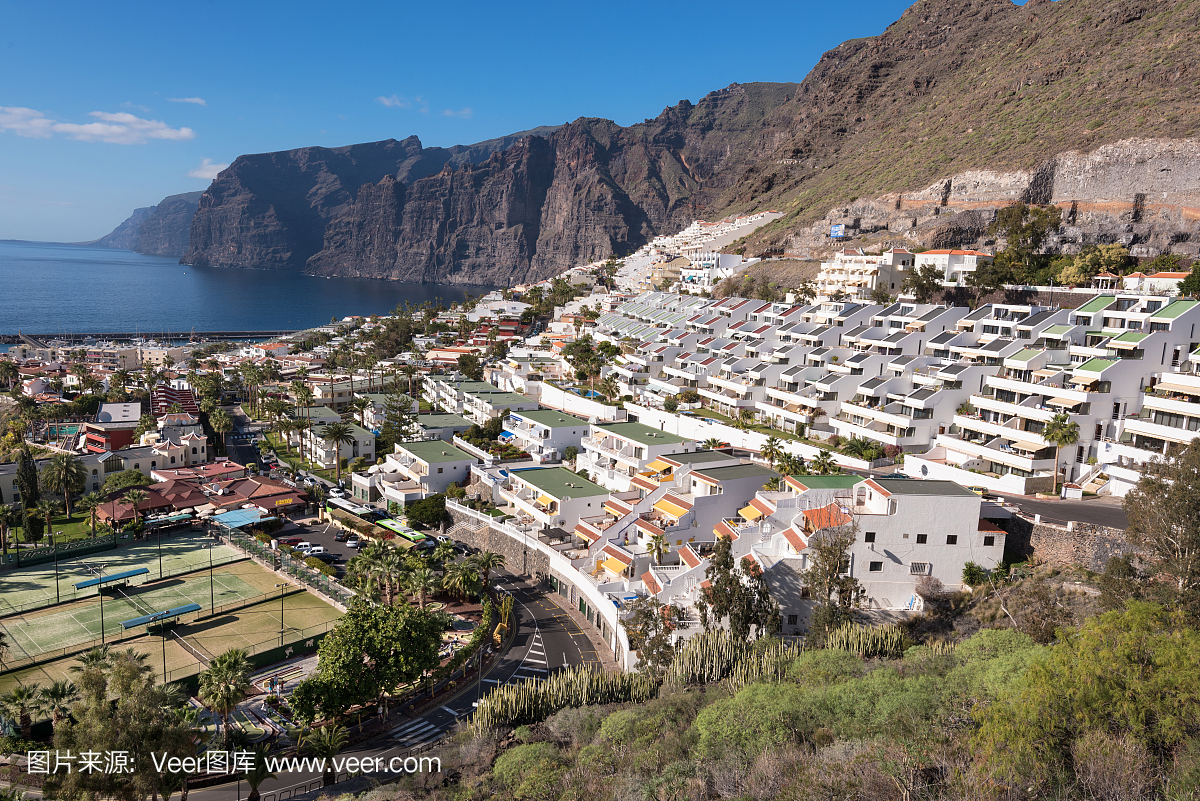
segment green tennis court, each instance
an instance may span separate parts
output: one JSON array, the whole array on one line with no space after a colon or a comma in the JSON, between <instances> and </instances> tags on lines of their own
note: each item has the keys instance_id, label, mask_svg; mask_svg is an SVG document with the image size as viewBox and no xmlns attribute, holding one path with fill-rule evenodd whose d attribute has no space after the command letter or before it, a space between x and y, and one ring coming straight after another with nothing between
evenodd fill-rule
<instances>
[{"instance_id":1,"label":"green tennis court","mask_svg":"<svg viewBox=\"0 0 1200 801\"><path fill-rule=\"evenodd\" d=\"M167 579L158 586L130 587L114 595L106 595L103 600L104 634L114 638L123 635L121 621L191 603L199 604L204 611L210 609L214 599L217 609L223 605L267 595L273 588L275 577L250 561L221 567L213 572L211 590L208 571L192 574L183 579ZM97 595L89 599L63 607L6 618L0 624L10 637L12 656L18 658L31 657L98 639L101 634L101 601Z\"/></svg>"},{"instance_id":2,"label":"green tennis court","mask_svg":"<svg viewBox=\"0 0 1200 801\"><path fill-rule=\"evenodd\" d=\"M55 567L53 563L18 569L3 574L3 592L0 596L0 618L54 604L59 597L63 602L97 596L95 587L76 592L75 584L97 576L84 565L103 565L106 575L142 567L149 569L149 575L136 578L132 583L137 584L158 580L160 575L160 549L157 537L136 545L58 561L58 590L56 594ZM164 577L208 567L210 558L216 566L244 557L239 551L222 544L218 544L210 537L198 532L186 531L163 536L161 543L161 572Z\"/></svg>"}]
</instances>

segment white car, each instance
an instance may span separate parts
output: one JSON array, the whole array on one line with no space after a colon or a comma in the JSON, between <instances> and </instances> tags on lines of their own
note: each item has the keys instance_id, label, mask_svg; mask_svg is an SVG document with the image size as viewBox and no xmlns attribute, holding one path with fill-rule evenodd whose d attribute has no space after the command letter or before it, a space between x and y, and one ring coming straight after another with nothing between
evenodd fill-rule
<instances>
[{"instance_id":1,"label":"white car","mask_svg":"<svg viewBox=\"0 0 1200 801\"><path fill-rule=\"evenodd\" d=\"M341 498L346 497L346 493L343 489L337 488L332 488L327 493L330 497Z\"/></svg>"},{"instance_id":2,"label":"white car","mask_svg":"<svg viewBox=\"0 0 1200 801\"><path fill-rule=\"evenodd\" d=\"M295 546L294 550L302 552L307 554L313 549L314 545L310 542L305 541L299 543Z\"/></svg>"},{"instance_id":3,"label":"white car","mask_svg":"<svg viewBox=\"0 0 1200 801\"><path fill-rule=\"evenodd\" d=\"M345 544L347 548L356 549L360 548L360 540L355 537L347 540Z\"/></svg>"},{"instance_id":4,"label":"white car","mask_svg":"<svg viewBox=\"0 0 1200 801\"><path fill-rule=\"evenodd\" d=\"M315 556L320 554L324 554L328 551L322 546L315 546L306 551L308 556Z\"/></svg>"}]
</instances>

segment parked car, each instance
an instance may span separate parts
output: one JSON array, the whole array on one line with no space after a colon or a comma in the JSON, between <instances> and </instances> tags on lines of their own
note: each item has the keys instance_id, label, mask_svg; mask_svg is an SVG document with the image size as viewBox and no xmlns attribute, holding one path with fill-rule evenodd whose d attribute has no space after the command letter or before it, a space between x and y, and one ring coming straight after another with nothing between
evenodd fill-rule
<instances>
[{"instance_id":1,"label":"parked car","mask_svg":"<svg viewBox=\"0 0 1200 801\"><path fill-rule=\"evenodd\" d=\"M303 541L294 546L296 551L300 551L307 554L314 547L312 543L307 541Z\"/></svg>"},{"instance_id":2,"label":"parked car","mask_svg":"<svg viewBox=\"0 0 1200 801\"><path fill-rule=\"evenodd\" d=\"M327 564L335 563L342 558L336 554L325 552L311 555L319 559Z\"/></svg>"},{"instance_id":3,"label":"parked car","mask_svg":"<svg viewBox=\"0 0 1200 801\"><path fill-rule=\"evenodd\" d=\"M360 541L358 537L350 537L346 542L346 548L357 549L360 547Z\"/></svg>"},{"instance_id":4,"label":"parked car","mask_svg":"<svg viewBox=\"0 0 1200 801\"><path fill-rule=\"evenodd\" d=\"M346 542L349 536L348 532L341 530L335 534L334 539L337 542Z\"/></svg>"},{"instance_id":5,"label":"parked car","mask_svg":"<svg viewBox=\"0 0 1200 801\"><path fill-rule=\"evenodd\" d=\"M287 545L294 548L303 542L302 538L297 536L294 536L278 540L281 545Z\"/></svg>"},{"instance_id":6,"label":"parked car","mask_svg":"<svg viewBox=\"0 0 1200 801\"><path fill-rule=\"evenodd\" d=\"M453 540L449 535L439 534L440 535L435 535L435 539L440 543L447 542L452 542Z\"/></svg>"},{"instance_id":7,"label":"parked car","mask_svg":"<svg viewBox=\"0 0 1200 801\"><path fill-rule=\"evenodd\" d=\"M327 494L331 497L340 498L346 498L346 492L342 489L334 487L336 488L330 488Z\"/></svg>"},{"instance_id":8,"label":"parked car","mask_svg":"<svg viewBox=\"0 0 1200 801\"><path fill-rule=\"evenodd\" d=\"M322 546L317 545L310 548L307 552L308 556L318 556L327 553L326 549Z\"/></svg>"}]
</instances>

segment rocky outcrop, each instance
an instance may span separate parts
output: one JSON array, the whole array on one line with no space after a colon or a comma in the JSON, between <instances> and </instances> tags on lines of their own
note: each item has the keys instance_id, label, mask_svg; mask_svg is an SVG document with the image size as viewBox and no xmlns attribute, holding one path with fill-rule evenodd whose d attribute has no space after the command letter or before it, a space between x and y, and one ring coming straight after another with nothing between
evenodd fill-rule
<instances>
[{"instance_id":1,"label":"rocky outcrop","mask_svg":"<svg viewBox=\"0 0 1200 801\"><path fill-rule=\"evenodd\" d=\"M809 258L823 256L842 244L829 239L830 225L843 224L849 237L859 237L875 245L941 248L976 248L996 245L986 232L998 209L1015 202L1054 204L1061 209L1064 226L1046 242L1046 252L1072 255L1089 245L1120 243L1127 246L1135 257L1151 257L1170 252L1190 258L1200 257L1200 140L1131 139L1105 145L1089 153L1074 151L1058 154L1032 171L996 172L974 170L956 174L915 192L889 194L833 209L813 226L790 237L786 249L793 255Z\"/></svg>"},{"instance_id":2,"label":"rocky outcrop","mask_svg":"<svg viewBox=\"0 0 1200 801\"><path fill-rule=\"evenodd\" d=\"M198 206L202 192L192 192L167 197L155 206L137 209L128 219L106 236L89 244L100 247L123 249L145 254L179 258L187 252L192 218Z\"/></svg>"}]
</instances>

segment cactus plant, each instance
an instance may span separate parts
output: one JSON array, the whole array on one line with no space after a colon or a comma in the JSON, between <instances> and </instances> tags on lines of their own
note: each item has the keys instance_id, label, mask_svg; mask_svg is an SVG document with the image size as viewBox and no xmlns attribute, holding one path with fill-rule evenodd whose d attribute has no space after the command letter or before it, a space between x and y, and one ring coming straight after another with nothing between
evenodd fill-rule
<instances>
[{"instance_id":1,"label":"cactus plant","mask_svg":"<svg viewBox=\"0 0 1200 801\"><path fill-rule=\"evenodd\" d=\"M827 634L825 647L850 651L863 659L880 658L898 658L902 653L905 645L903 628L896 623L873 626L864 626L859 624L847 623Z\"/></svg>"}]
</instances>

